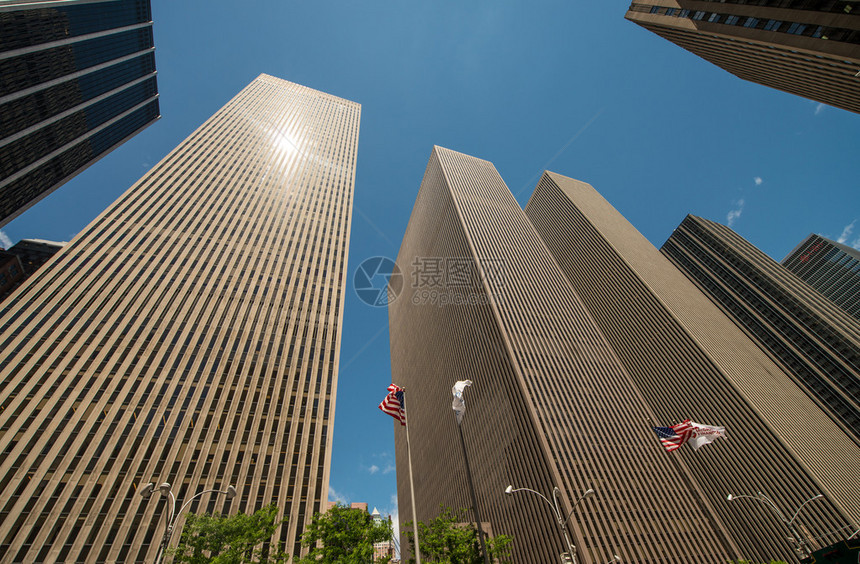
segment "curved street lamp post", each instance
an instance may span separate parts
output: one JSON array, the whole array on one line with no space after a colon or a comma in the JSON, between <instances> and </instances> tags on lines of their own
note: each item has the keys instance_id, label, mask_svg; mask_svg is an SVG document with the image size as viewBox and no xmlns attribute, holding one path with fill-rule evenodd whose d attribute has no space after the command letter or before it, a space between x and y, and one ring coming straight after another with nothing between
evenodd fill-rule
<instances>
[{"instance_id":1,"label":"curved street lamp post","mask_svg":"<svg viewBox=\"0 0 860 564\"><path fill-rule=\"evenodd\" d=\"M795 521L802 509L810 502L824 497L822 493L808 499L801 504L797 509L791 519L787 519L782 512L770 498L761 492L757 492L754 496L748 495L737 495L729 494L726 501L731 501L744 498L756 500L768 506L777 516L787 528L792 536L787 537L793 546L800 559L809 558L812 552L808 541L801 531L795 526Z\"/></svg>"},{"instance_id":2,"label":"curved street lamp post","mask_svg":"<svg viewBox=\"0 0 860 564\"><path fill-rule=\"evenodd\" d=\"M505 490L505 495L512 495L517 492L524 491L537 495L549 504L554 510L558 524L564 537L568 551L566 554L562 553L562 562L566 562L566 555L570 556L570 562L576 564L576 546L571 542L566 525L579 503L588 496L592 495L596 492L590 488L581 495L574 504L570 512L565 519L563 513L560 507L559 498L561 492L558 487L554 487L553 492L553 500L551 501L541 493L529 488L514 488L510 484Z\"/></svg>"},{"instance_id":3,"label":"curved street lamp post","mask_svg":"<svg viewBox=\"0 0 860 564\"><path fill-rule=\"evenodd\" d=\"M236 489L231 485L225 490L211 489L202 491L196 494L186 501L181 507L178 513L176 511L176 498L171 489L171 484L167 482L161 484L157 487L151 482L142 487L139 493L145 499L149 499L156 490L164 497L170 497L169 512L164 513L166 516L167 528L163 536L156 561L156 564L161 564L164 553L169 544L176 522L185 509L189 505L197 498L207 493L214 493L226 495L228 500L234 498L237 494Z\"/></svg>"}]
</instances>

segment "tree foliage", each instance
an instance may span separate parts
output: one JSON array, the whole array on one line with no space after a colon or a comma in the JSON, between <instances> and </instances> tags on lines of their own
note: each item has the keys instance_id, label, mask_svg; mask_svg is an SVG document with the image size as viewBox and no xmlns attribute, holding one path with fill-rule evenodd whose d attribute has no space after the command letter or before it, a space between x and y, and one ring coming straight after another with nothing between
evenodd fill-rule
<instances>
[{"instance_id":1,"label":"tree foliage","mask_svg":"<svg viewBox=\"0 0 860 564\"><path fill-rule=\"evenodd\" d=\"M278 520L278 506L271 504L250 515L241 513L230 516L218 514L186 514L186 520L178 546L168 549L167 553L173 555L173 563L204 564L281 564L287 562L289 556L280 549L278 543L269 543L276 530L286 519Z\"/></svg>"},{"instance_id":2,"label":"tree foliage","mask_svg":"<svg viewBox=\"0 0 860 564\"><path fill-rule=\"evenodd\" d=\"M385 519L377 523L365 510L351 508L338 504L325 513L315 515L302 536L302 544L311 548L309 554L300 560L300 564L363 564L372 562L374 543L389 541L392 537L391 523Z\"/></svg>"},{"instance_id":3,"label":"tree foliage","mask_svg":"<svg viewBox=\"0 0 860 564\"><path fill-rule=\"evenodd\" d=\"M484 564L476 529L473 524L468 523L467 510L463 508L456 512L449 508L442 507L439 515L426 524L419 521L418 526L419 541L422 563L429 564ZM510 564L510 544L513 538L504 534L485 539L490 560L499 564ZM414 535L411 521L404 524L403 530L414 552Z\"/></svg>"}]
</instances>

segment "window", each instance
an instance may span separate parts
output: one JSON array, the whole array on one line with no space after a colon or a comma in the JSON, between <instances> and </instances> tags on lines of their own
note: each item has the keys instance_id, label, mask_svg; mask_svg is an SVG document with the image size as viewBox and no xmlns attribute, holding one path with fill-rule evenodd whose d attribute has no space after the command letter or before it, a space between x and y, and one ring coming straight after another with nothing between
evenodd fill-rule
<instances>
[{"instance_id":1,"label":"window","mask_svg":"<svg viewBox=\"0 0 860 564\"><path fill-rule=\"evenodd\" d=\"M764 29L767 30L774 31L778 30L778 29L782 23L782 21L774 20L771 19L765 24Z\"/></svg>"},{"instance_id":2,"label":"window","mask_svg":"<svg viewBox=\"0 0 860 564\"><path fill-rule=\"evenodd\" d=\"M703 11L696 11L693 16L692 20L701 20L705 17L705 12Z\"/></svg>"},{"instance_id":3,"label":"window","mask_svg":"<svg viewBox=\"0 0 860 564\"><path fill-rule=\"evenodd\" d=\"M787 33L793 34L797 34L799 35L803 33L807 27L805 24L796 23L792 23L788 28Z\"/></svg>"},{"instance_id":4,"label":"window","mask_svg":"<svg viewBox=\"0 0 860 564\"><path fill-rule=\"evenodd\" d=\"M731 15L726 17L726 19L724 23L728 25L735 25L739 22L739 17L735 15Z\"/></svg>"},{"instance_id":5,"label":"window","mask_svg":"<svg viewBox=\"0 0 860 564\"><path fill-rule=\"evenodd\" d=\"M680 9L679 17L685 18L689 17L691 10L687 9L682 9L681 11Z\"/></svg>"},{"instance_id":6,"label":"window","mask_svg":"<svg viewBox=\"0 0 860 564\"><path fill-rule=\"evenodd\" d=\"M667 8L665 14L668 16L674 16L675 14L676 9L674 8Z\"/></svg>"},{"instance_id":7,"label":"window","mask_svg":"<svg viewBox=\"0 0 860 564\"><path fill-rule=\"evenodd\" d=\"M715 13L711 13L708 19L709 22L715 23L719 23L720 15L721 14Z\"/></svg>"},{"instance_id":8,"label":"window","mask_svg":"<svg viewBox=\"0 0 860 564\"><path fill-rule=\"evenodd\" d=\"M657 6L653 6L650 11L651 14L659 13L659 9L661 9Z\"/></svg>"},{"instance_id":9,"label":"window","mask_svg":"<svg viewBox=\"0 0 860 564\"><path fill-rule=\"evenodd\" d=\"M757 26L759 22L758 18L748 17L744 23L744 27L753 28Z\"/></svg>"}]
</instances>

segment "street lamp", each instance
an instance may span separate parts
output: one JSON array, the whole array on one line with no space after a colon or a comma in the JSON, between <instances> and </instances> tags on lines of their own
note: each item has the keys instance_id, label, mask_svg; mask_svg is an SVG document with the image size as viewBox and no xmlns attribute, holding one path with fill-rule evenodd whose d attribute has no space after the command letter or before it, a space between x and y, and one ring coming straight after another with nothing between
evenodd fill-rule
<instances>
[{"instance_id":1,"label":"street lamp","mask_svg":"<svg viewBox=\"0 0 860 564\"><path fill-rule=\"evenodd\" d=\"M156 487L154 483L149 483L141 487L139 493L145 499L149 499L156 490L164 497L169 497L171 501L169 508L169 513L166 513L167 528L162 539L156 561L156 564L160 564L173 532L176 522L187 506L197 498L207 493L225 494L228 500L234 498L237 494L236 489L231 485L225 490L212 489L201 491L193 496L181 506L179 513L176 512L176 498L171 489L171 483L165 482Z\"/></svg>"},{"instance_id":2,"label":"street lamp","mask_svg":"<svg viewBox=\"0 0 860 564\"><path fill-rule=\"evenodd\" d=\"M505 495L512 495L516 492L525 491L537 495L549 504L554 510L558 523L567 545L569 555L572 563L576 564L576 548L571 541L568 533L566 525L574 511L580 502L587 497L595 493L594 489L590 488L581 495L574 504L570 512L566 518L562 518L563 513L560 507L559 498L561 493L558 487L554 487L553 492L553 502L541 493L529 488L519 488L515 489L510 484L505 490ZM563 553L562 558L566 557Z\"/></svg>"},{"instance_id":3,"label":"street lamp","mask_svg":"<svg viewBox=\"0 0 860 564\"><path fill-rule=\"evenodd\" d=\"M792 536L787 537L792 544L799 558L803 559L810 557L812 553L807 540L800 530L796 528L795 521L803 507L812 501L822 498L824 494L819 494L808 499L801 504L797 509L791 519L787 519L781 511L771 499L761 492L757 492L754 496L746 495L737 495L729 494L726 499L729 501L746 498L758 501L768 506L787 527Z\"/></svg>"}]
</instances>

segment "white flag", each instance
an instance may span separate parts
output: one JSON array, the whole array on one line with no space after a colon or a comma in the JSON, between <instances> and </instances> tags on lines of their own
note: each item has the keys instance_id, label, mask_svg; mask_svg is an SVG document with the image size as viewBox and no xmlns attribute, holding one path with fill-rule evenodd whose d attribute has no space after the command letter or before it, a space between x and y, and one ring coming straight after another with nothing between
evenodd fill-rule
<instances>
[{"instance_id":1,"label":"white flag","mask_svg":"<svg viewBox=\"0 0 860 564\"><path fill-rule=\"evenodd\" d=\"M472 382L468 379L463 381L457 381L452 388L453 400L452 405L458 425L461 423L466 408L463 395L466 386L471 386Z\"/></svg>"},{"instance_id":2,"label":"white flag","mask_svg":"<svg viewBox=\"0 0 860 564\"><path fill-rule=\"evenodd\" d=\"M704 425L690 421L691 433L690 437L687 441L692 448L696 450L703 445L708 444L719 438L727 438L726 429L723 427Z\"/></svg>"}]
</instances>

